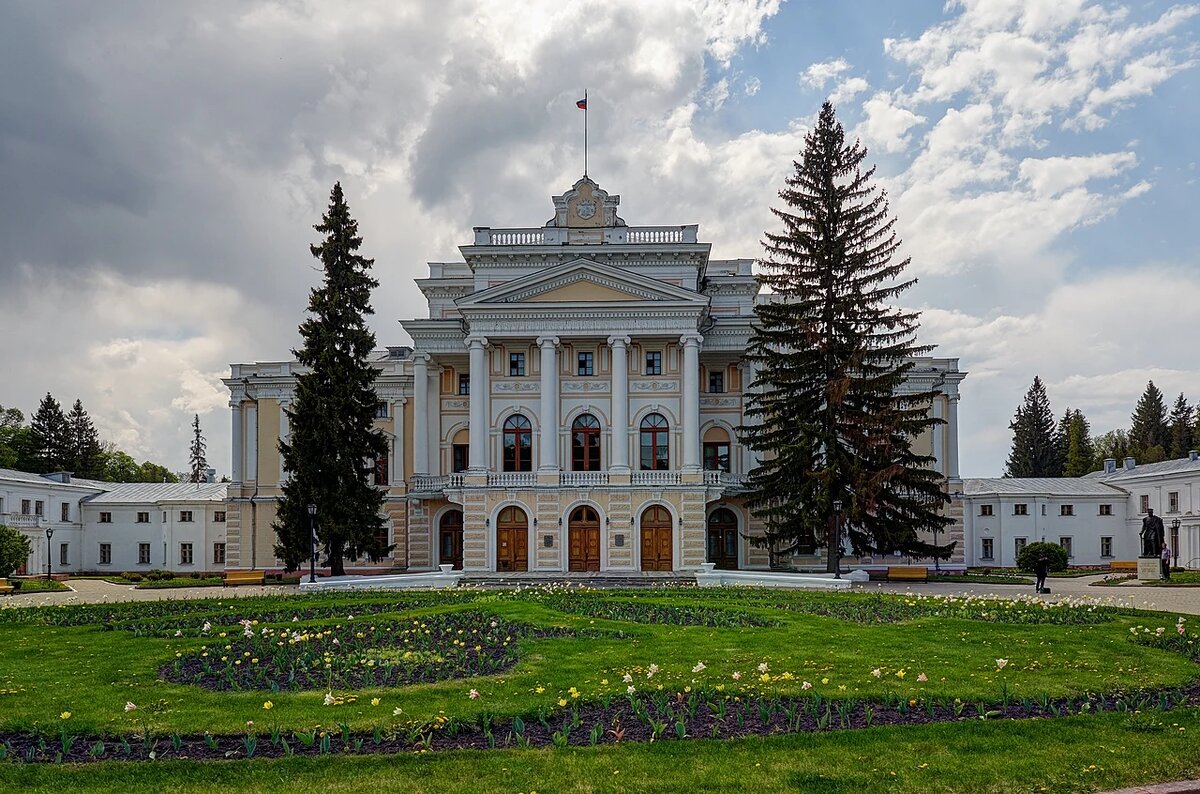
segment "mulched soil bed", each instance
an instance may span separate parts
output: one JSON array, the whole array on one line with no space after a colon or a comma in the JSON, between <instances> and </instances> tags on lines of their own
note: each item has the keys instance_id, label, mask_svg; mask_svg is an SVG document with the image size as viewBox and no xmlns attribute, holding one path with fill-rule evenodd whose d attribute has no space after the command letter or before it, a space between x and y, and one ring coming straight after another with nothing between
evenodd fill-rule
<instances>
[{"instance_id":1,"label":"mulched soil bed","mask_svg":"<svg viewBox=\"0 0 1200 794\"><path fill-rule=\"evenodd\" d=\"M173 759L213 760L339 754L394 754L441 750L592 745L705 738L732 739L744 737L979 720L1051 719L1083 713L1124 711L1150 728L1157 726L1157 713L1200 705L1200 681L1184 689L1083 696L1045 700L1010 700L1007 706L1001 703L915 703L899 700L884 704L800 698L755 697L737 700L716 692L622 697L605 705L594 703L512 720L477 719L469 724L443 718L433 723L392 727L365 734L342 729L326 732L274 732L228 736L156 735L149 737L79 737L66 734L0 734L0 751L7 760L23 763L79 763L104 760L139 761Z\"/></svg>"}]
</instances>

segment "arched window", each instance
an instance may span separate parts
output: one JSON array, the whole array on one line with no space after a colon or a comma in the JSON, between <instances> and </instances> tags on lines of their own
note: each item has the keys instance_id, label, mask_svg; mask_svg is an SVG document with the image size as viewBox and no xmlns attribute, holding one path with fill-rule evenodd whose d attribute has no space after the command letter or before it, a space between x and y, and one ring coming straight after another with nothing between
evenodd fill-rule
<instances>
[{"instance_id":1,"label":"arched window","mask_svg":"<svg viewBox=\"0 0 1200 794\"><path fill-rule=\"evenodd\" d=\"M572 470L577 471L598 471L601 467L601 437L599 421L592 414L584 414L577 417L572 424L571 444L572 448Z\"/></svg>"},{"instance_id":2,"label":"arched window","mask_svg":"<svg viewBox=\"0 0 1200 794\"><path fill-rule=\"evenodd\" d=\"M503 426L503 471L508 472L526 472L532 470L532 435L530 421L522 415L517 414L506 419Z\"/></svg>"},{"instance_id":3,"label":"arched window","mask_svg":"<svg viewBox=\"0 0 1200 794\"><path fill-rule=\"evenodd\" d=\"M667 420L661 414L653 413L643 418L640 427L640 469L645 470L666 470L670 468L668 435L669 427Z\"/></svg>"}]
</instances>

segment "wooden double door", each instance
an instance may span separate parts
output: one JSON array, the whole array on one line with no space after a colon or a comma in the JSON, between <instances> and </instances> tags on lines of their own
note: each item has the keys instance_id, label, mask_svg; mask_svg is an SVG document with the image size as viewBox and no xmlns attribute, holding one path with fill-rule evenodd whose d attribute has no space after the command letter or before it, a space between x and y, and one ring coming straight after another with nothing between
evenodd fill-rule
<instances>
[{"instance_id":1,"label":"wooden double door","mask_svg":"<svg viewBox=\"0 0 1200 794\"><path fill-rule=\"evenodd\" d=\"M739 530L736 516L727 508L719 508L712 513L708 521L707 534L707 560L720 570L738 570Z\"/></svg>"},{"instance_id":2,"label":"wooden double door","mask_svg":"<svg viewBox=\"0 0 1200 794\"><path fill-rule=\"evenodd\" d=\"M443 515L439 523L439 564L451 564L454 570L463 570L463 513L458 510L451 510Z\"/></svg>"},{"instance_id":3,"label":"wooden double door","mask_svg":"<svg viewBox=\"0 0 1200 794\"><path fill-rule=\"evenodd\" d=\"M672 517L665 507L653 506L643 512L641 519L641 571L673 571L673 540Z\"/></svg>"},{"instance_id":4,"label":"wooden double door","mask_svg":"<svg viewBox=\"0 0 1200 794\"><path fill-rule=\"evenodd\" d=\"M518 507L510 506L501 510L497 518L496 527L496 549L497 571L507 572L528 571L528 519L526 513Z\"/></svg>"},{"instance_id":5,"label":"wooden double door","mask_svg":"<svg viewBox=\"0 0 1200 794\"><path fill-rule=\"evenodd\" d=\"M568 570L573 572L600 571L601 538L599 516L592 507L582 506L571 513L568 524Z\"/></svg>"}]
</instances>

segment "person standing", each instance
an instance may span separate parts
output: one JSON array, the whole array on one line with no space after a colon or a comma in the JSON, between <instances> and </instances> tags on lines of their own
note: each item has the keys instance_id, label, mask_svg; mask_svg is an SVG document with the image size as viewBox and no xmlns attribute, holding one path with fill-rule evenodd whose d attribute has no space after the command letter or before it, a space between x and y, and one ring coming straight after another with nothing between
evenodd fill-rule
<instances>
[{"instance_id":1,"label":"person standing","mask_svg":"<svg viewBox=\"0 0 1200 794\"><path fill-rule=\"evenodd\" d=\"M1161 567L1163 580L1170 580L1171 565L1170 550L1165 541L1162 546L1161 555Z\"/></svg>"},{"instance_id":2,"label":"person standing","mask_svg":"<svg viewBox=\"0 0 1200 794\"><path fill-rule=\"evenodd\" d=\"M1035 592L1040 593L1044 592L1046 579L1049 571L1050 565L1048 558L1045 555L1039 556L1034 566L1034 570L1036 577Z\"/></svg>"}]
</instances>

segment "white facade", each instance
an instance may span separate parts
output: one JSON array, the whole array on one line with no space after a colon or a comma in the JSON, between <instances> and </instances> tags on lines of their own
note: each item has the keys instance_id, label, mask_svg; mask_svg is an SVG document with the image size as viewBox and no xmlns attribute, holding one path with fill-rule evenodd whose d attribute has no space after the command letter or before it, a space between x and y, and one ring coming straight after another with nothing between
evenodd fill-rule
<instances>
[{"instance_id":1,"label":"white facade","mask_svg":"<svg viewBox=\"0 0 1200 794\"><path fill-rule=\"evenodd\" d=\"M31 539L31 555L22 574L46 574L48 553L51 572L70 574L162 570L184 573L223 570L226 484L145 483L123 484L75 479L65 473L43 475L0 469L0 523L17 529Z\"/></svg>"},{"instance_id":2,"label":"white facade","mask_svg":"<svg viewBox=\"0 0 1200 794\"><path fill-rule=\"evenodd\" d=\"M1022 542L1044 541L1069 545L1071 566L1104 566L1113 561L1134 561L1141 553L1140 529L1149 508L1163 520L1174 565L1200 569L1200 455L1194 452L1187 458L1139 466L1131 457L1118 466L1116 461L1107 461L1107 468L1080 478L1024 478L964 479L962 497L968 566L1015 567L1017 549Z\"/></svg>"},{"instance_id":3,"label":"white facade","mask_svg":"<svg viewBox=\"0 0 1200 794\"><path fill-rule=\"evenodd\" d=\"M742 479L755 463L737 438L754 373L745 356L760 290L749 259L713 260L695 225L629 226L616 214L620 200L586 177L554 200L554 217L541 227L473 229L472 243L460 247L462 262L429 262L429 276L416 282L428 302L428 317L400 321L414 345L390 348L377 356L378 428L392 448L377 485L385 489L392 556L375 566L427 571L443 563L475 572L686 571L710 560L723 567L767 568L769 554L749 540L760 532L742 498ZM276 568L272 522L285 473L276 446L288 434L287 414L299 365L293 362L233 364L230 378L233 454L229 509L230 567ZM915 360L906 389L939 392L931 412L947 421L913 443L958 488L957 413L961 373L954 357ZM793 560L800 567L823 566L823 551ZM957 528L943 534L939 542L960 539Z\"/></svg>"}]
</instances>

